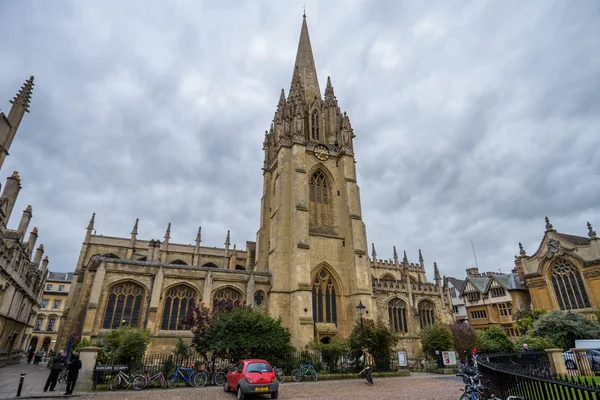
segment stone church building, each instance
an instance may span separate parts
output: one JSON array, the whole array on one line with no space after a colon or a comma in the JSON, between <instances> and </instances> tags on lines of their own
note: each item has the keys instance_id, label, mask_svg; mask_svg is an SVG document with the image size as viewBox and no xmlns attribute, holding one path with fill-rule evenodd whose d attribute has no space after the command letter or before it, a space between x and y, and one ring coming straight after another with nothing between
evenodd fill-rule
<instances>
[{"instance_id":1,"label":"stone church building","mask_svg":"<svg viewBox=\"0 0 600 400\"><path fill-rule=\"evenodd\" d=\"M75 332L92 339L104 330L126 325L148 328L153 334L152 353L172 350L177 336L192 337L180 321L196 302L211 307L215 299L239 300L282 320L290 330L294 346L302 347L316 339L325 341L334 336L348 337L358 320L357 305L361 302L368 310L367 318L382 321L403 336L399 347L414 355L420 352L419 335L422 328L437 321L452 322L448 291L434 262L434 282L428 281L421 250L416 263L409 262L405 251L401 260L394 247L392 260L379 259L373 246L370 256L360 200L353 140L355 136L348 115L341 111L329 77L322 97L306 22L304 18L288 97L282 90L270 129L265 132L264 143L263 189L261 202L260 225L255 242L247 241L244 249L231 248L229 231L223 248L202 247L200 228L194 245L170 243L170 223L162 240L139 240L137 219L130 237L109 237L95 234L95 215L90 221L77 264L66 310L62 318L58 346L64 346L70 333Z\"/></svg>"}]
</instances>

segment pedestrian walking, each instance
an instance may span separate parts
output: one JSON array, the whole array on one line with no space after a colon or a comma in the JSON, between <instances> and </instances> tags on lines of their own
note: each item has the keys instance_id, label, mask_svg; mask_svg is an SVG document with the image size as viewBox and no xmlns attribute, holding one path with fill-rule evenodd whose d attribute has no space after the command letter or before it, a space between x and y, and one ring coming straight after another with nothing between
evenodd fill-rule
<instances>
[{"instance_id":1,"label":"pedestrian walking","mask_svg":"<svg viewBox=\"0 0 600 400\"><path fill-rule=\"evenodd\" d=\"M67 366L68 373L67 380L67 386L66 390L65 395L72 395L78 376L79 371L82 367L82 363L77 353L73 352L71 362Z\"/></svg>"},{"instance_id":2,"label":"pedestrian walking","mask_svg":"<svg viewBox=\"0 0 600 400\"><path fill-rule=\"evenodd\" d=\"M32 360L34 357L35 352L32 346L30 346L27 353L27 364L31 364Z\"/></svg>"},{"instance_id":3,"label":"pedestrian walking","mask_svg":"<svg viewBox=\"0 0 600 400\"><path fill-rule=\"evenodd\" d=\"M363 371L366 379L366 383L371 386L372 384L373 386L372 369L374 364L374 360L372 355L369 353L367 348L363 347L361 349L364 355L364 367L360 374L363 374Z\"/></svg>"},{"instance_id":4,"label":"pedestrian walking","mask_svg":"<svg viewBox=\"0 0 600 400\"><path fill-rule=\"evenodd\" d=\"M46 382L43 390L44 392L48 391L53 391L57 383L58 378L63 366L64 361L65 362L64 352L65 351L61 350L58 355L52 358L51 370Z\"/></svg>"}]
</instances>

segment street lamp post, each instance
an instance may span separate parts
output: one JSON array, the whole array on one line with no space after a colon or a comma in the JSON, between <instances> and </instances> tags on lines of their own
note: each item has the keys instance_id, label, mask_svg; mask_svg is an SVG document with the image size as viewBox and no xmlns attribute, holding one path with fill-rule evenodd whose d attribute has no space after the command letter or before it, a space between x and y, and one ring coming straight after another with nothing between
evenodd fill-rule
<instances>
[{"instance_id":1,"label":"street lamp post","mask_svg":"<svg viewBox=\"0 0 600 400\"><path fill-rule=\"evenodd\" d=\"M359 305L356 308L358 311L360 317L361 331L361 347L364 347L364 332L363 319L363 315L366 309L366 308L362 303L362 301L359 301Z\"/></svg>"}]
</instances>

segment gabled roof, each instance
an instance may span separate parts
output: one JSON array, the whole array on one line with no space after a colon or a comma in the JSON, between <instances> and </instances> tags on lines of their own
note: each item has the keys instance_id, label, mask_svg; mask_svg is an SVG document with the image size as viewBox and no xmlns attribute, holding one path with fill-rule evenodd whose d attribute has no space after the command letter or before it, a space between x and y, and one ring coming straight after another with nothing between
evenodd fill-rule
<instances>
[{"instance_id":1,"label":"gabled roof","mask_svg":"<svg viewBox=\"0 0 600 400\"><path fill-rule=\"evenodd\" d=\"M71 282L71 281L73 277L73 273L71 272L67 273L57 272L49 272L47 279L47 281L60 281Z\"/></svg>"},{"instance_id":2,"label":"gabled roof","mask_svg":"<svg viewBox=\"0 0 600 400\"><path fill-rule=\"evenodd\" d=\"M485 293L490 278L486 277L474 277L470 276L465 279L463 289L461 292L461 294L472 286L477 290L482 293ZM471 285L468 284L470 283Z\"/></svg>"},{"instance_id":3,"label":"gabled roof","mask_svg":"<svg viewBox=\"0 0 600 400\"><path fill-rule=\"evenodd\" d=\"M556 232L556 235L564 239L573 244L578 245L589 245L590 243L590 238L579 236L567 234Z\"/></svg>"},{"instance_id":4,"label":"gabled roof","mask_svg":"<svg viewBox=\"0 0 600 400\"><path fill-rule=\"evenodd\" d=\"M504 275L496 275L490 278L490 285L492 279L495 280L500 284L507 290L527 290L519 281L517 273L512 273Z\"/></svg>"},{"instance_id":5,"label":"gabled roof","mask_svg":"<svg viewBox=\"0 0 600 400\"><path fill-rule=\"evenodd\" d=\"M464 284L465 284L465 280L462 280L450 277L448 280L452 285L454 287L460 292L462 292Z\"/></svg>"}]
</instances>

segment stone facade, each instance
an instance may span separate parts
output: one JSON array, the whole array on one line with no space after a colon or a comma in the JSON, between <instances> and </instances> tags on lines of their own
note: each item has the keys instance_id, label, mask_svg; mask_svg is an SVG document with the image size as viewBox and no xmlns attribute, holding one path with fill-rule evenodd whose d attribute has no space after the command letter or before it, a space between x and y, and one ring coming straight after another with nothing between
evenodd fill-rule
<instances>
[{"instance_id":1,"label":"stone facade","mask_svg":"<svg viewBox=\"0 0 600 400\"><path fill-rule=\"evenodd\" d=\"M550 310L565 310L581 313L591 318L594 310L600 306L600 240L588 221L587 237L561 233L555 230L546 217L546 230L541 242L533 255L528 256L523 246L519 242L520 252L515 258L516 272L521 275L531 295L532 307Z\"/></svg>"},{"instance_id":2,"label":"stone facade","mask_svg":"<svg viewBox=\"0 0 600 400\"><path fill-rule=\"evenodd\" d=\"M32 347L36 350L44 348L46 352L53 349L56 351L60 349L54 349L56 343L60 322L60 318L65 309L68 295L73 277L73 273L67 273L49 272L47 278L39 310L34 320L33 333L27 348Z\"/></svg>"},{"instance_id":3,"label":"stone facade","mask_svg":"<svg viewBox=\"0 0 600 400\"><path fill-rule=\"evenodd\" d=\"M291 332L294 346L302 347L316 339L326 341L335 336L347 337L359 319L356 308L359 302L367 307L367 317L388 324L402 335L401 347L413 354L420 353L418 340L421 328L436 321L452 322L451 306L447 299L448 291L434 262L434 282L428 282L420 250L418 263L409 263L406 254L401 262L394 248L394 261L378 259L374 248L369 258L366 230L362 215L353 144L354 133L347 114L341 112L329 77L322 98L319 86L307 25L304 17L291 86L287 98L282 90L271 128L265 132L263 178L260 225L255 242L246 242L245 249L231 249L228 232L224 248L203 248L199 231L195 245L170 244L170 223L163 241L137 239L138 224L137 220L130 238L109 237L93 234L95 217L90 222L77 265L59 340L61 346L72 331L93 339L103 330L126 323L150 329L155 337L152 346L153 353L172 349L176 336L191 336L177 322L174 309L181 315L191 300L211 306L215 298L237 298L282 320Z\"/></svg>"},{"instance_id":4,"label":"stone facade","mask_svg":"<svg viewBox=\"0 0 600 400\"><path fill-rule=\"evenodd\" d=\"M7 180L0 198L0 366L13 363L17 363L29 340L33 327L32 322L39 307L47 273L48 257L42 259L44 251L42 244L35 251L35 246L38 236L38 230L34 227L26 241L24 240L32 217L32 207L28 206L24 211L16 229L10 229L8 225L20 190L22 181L16 170ZM0 111L0 168L1 168L23 117L28 108L33 88L33 76L24 85L12 101L13 106L7 116Z\"/></svg>"}]
</instances>

